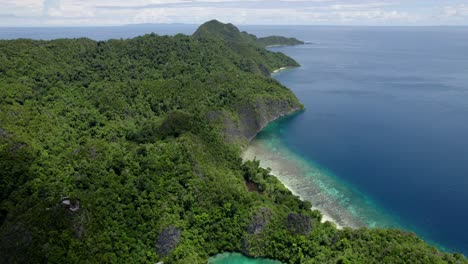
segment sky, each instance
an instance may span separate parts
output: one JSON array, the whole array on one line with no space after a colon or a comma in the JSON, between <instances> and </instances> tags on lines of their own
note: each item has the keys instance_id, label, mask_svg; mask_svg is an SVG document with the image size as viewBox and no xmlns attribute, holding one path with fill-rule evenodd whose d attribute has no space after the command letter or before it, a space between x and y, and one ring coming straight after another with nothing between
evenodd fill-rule
<instances>
[{"instance_id":1,"label":"sky","mask_svg":"<svg viewBox=\"0 0 468 264\"><path fill-rule=\"evenodd\" d=\"M149 23L174 23L199 24L212 19L238 24L263 25L383 25L387 26L416 25L468 25L468 0L0 0L0 26L104 26Z\"/></svg>"}]
</instances>

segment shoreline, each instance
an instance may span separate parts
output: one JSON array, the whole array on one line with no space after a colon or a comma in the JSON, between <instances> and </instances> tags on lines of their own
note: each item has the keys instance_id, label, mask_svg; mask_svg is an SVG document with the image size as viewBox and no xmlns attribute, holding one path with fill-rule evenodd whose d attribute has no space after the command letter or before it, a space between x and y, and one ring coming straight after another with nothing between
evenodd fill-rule
<instances>
[{"instance_id":1,"label":"shoreline","mask_svg":"<svg viewBox=\"0 0 468 264\"><path fill-rule=\"evenodd\" d=\"M275 45L269 45L265 47L266 49L270 48L283 47L292 46L294 45L282 44L277 44ZM295 45L299 45L301 44L297 44Z\"/></svg>"},{"instance_id":2,"label":"shoreline","mask_svg":"<svg viewBox=\"0 0 468 264\"><path fill-rule=\"evenodd\" d=\"M250 142L246 149L242 152L241 156L244 161L256 159L256 160L260 161L260 166L265 169L269 166L264 166L263 162L265 162L261 156L256 155L254 148L256 148ZM346 227L352 227L350 226L341 224L338 220L335 219L329 214L324 210L312 205L311 210L316 210L320 212L322 216L321 222L324 223L328 221L335 225L337 229L342 229ZM296 192L292 187L288 185L285 181L281 180L282 177L278 177L283 174L278 170L271 168L271 174L287 188L293 195L298 196L300 200L305 201L306 199ZM284 174L283 177L287 177Z\"/></svg>"},{"instance_id":3,"label":"shoreline","mask_svg":"<svg viewBox=\"0 0 468 264\"><path fill-rule=\"evenodd\" d=\"M287 65L286 67L282 67L273 71L272 74L277 73L281 71L285 70L289 68Z\"/></svg>"},{"instance_id":4,"label":"shoreline","mask_svg":"<svg viewBox=\"0 0 468 264\"><path fill-rule=\"evenodd\" d=\"M336 227L338 229L342 229L348 226L344 226L339 223L338 222L337 220L333 219L333 217L328 214L323 210L312 205L312 206L311 210L315 210L319 211L322 215L321 223L329 222L333 223ZM278 179L287 189L293 193L293 195L297 196L301 199L299 200L305 201L305 199L300 195L294 191L291 187L287 185L282 181L278 178L274 171L272 169L271 173L274 177Z\"/></svg>"},{"instance_id":5,"label":"shoreline","mask_svg":"<svg viewBox=\"0 0 468 264\"><path fill-rule=\"evenodd\" d=\"M337 229L342 229L345 227L351 227L351 226L340 224L338 220L335 219L329 214L324 210L319 208L312 205L311 210L316 210L320 212L322 216L321 223L330 222L335 225ZM242 152L241 157L244 161L249 160L256 159L260 161L260 166L266 169L266 167L262 165L262 159L257 159L256 155L253 157L247 157L248 152L253 147L252 142L256 136L250 139L248 144L246 148ZM298 196L300 200L305 201L306 199L296 192L293 188L280 179L282 178L277 176L281 173L270 168L271 170L271 174L287 188L293 195ZM275 74L285 70L293 67L289 66L286 66L273 70L271 74ZM278 47L287 46L289 45L275 45L266 48L274 47ZM293 114L301 110L296 110L289 114ZM261 132L262 128L257 134ZM268 123L276 121L274 120ZM312 201L309 202L313 204Z\"/></svg>"},{"instance_id":6,"label":"shoreline","mask_svg":"<svg viewBox=\"0 0 468 264\"><path fill-rule=\"evenodd\" d=\"M279 119L288 117L294 115L303 111L305 111L305 109L303 108L292 108L289 113L285 114L282 114L271 120L266 123L267 124L262 125L254 135L248 138L248 143L245 147L244 146L242 151L243 153L246 149L247 150L251 143L260 132L270 124L273 122L278 121Z\"/></svg>"},{"instance_id":7,"label":"shoreline","mask_svg":"<svg viewBox=\"0 0 468 264\"><path fill-rule=\"evenodd\" d=\"M289 44L277 44L265 46L265 49L273 48L282 47L294 46L303 45L311 44L311 43L303 41L303 43Z\"/></svg>"}]
</instances>

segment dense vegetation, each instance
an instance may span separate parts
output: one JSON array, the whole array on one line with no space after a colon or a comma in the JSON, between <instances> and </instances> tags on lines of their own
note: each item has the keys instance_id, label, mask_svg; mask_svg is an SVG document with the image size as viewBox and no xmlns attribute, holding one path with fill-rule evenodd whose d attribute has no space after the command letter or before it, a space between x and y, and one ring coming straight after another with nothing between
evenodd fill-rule
<instances>
[{"instance_id":1,"label":"dense vegetation","mask_svg":"<svg viewBox=\"0 0 468 264\"><path fill-rule=\"evenodd\" d=\"M238 44L240 43L247 44L263 48L270 46L289 45L297 45L304 44L304 42L295 38L288 38L280 36L271 36L258 38L254 35L246 32L241 32L238 28L231 24L223 24L216 20L212 20L207 22L197 29L197 31L192 35L196 38L215 39L222 39L225 41Z\"/></svg>"},{"instance_id":2,"label":"dense vegetation","mask_svg":"<svg viewBox=\"0 0 468 264\"><path fill-rule=\"evenodd\" d=\"M292 92L268 76L274 68L297 64L281 53L273 53L245 42L179 35L171 37L152 34L127 40L94 41L87 39L65 39L50 41L17 40L0 41L0 203L0 263L153 263L163 260L167 263L204 263L209 256L224 251L236 251L252 256L262 256L295 263L468 263L462 255L441 253L412 234L396 230L338 230L330 223L322 224L320 212L310 210L311 204L298 199L256 161L242 162L239 154L247 139L232 140L225 124L235 124L241 119L245 105L257 111L263 105L283 105L293 111L301 107Z\"/></svg>"},{"instance_id":3,"label":"dense vegetation","mask_svg":"<svg viewBox=\"0 0 468 264\"><path fill-rule=\"evenodd\" d=\"M288 46L305 44L306 43L295 38L289 38L278 36L267 36L269 37L258 38L256 41L258 44L264 47L275 46Z\"/></svg>"},{"instance_id":4,"label":"dense vegetation","mask_svg":"<svg viewBox=\"0 0 468 264\"><path fill-rule=\"evenodd\" d=\"M273 37L258 38L254 35L244 32L240 32L238 28L231 24L223 24L216 20L212 20L207 22L199 27L193 35L193 38L202 41L214 42L221 41L236 53L241 55L240 65L241 69L256 73L263 73L264 75L268 75L274 70L286 66L299 66L294 60L280 53L269 52L265 50L265 46L274 45L276 44L281 45L287 42L291 43L295 40L294 44L304 43L298 40L272 36Z\"/></svg>"}]
</instances>

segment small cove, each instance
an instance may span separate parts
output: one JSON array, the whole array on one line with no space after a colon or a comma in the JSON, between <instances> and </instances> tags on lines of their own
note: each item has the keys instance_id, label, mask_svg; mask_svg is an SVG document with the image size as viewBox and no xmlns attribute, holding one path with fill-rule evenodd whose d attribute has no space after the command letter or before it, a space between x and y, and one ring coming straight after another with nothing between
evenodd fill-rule
<instances>
[{"instance_id":1,"label":"small cove","mask_svg":"<svg viewBox=\"0 0 468 264\"><path fill-rule=\"evenodd\" d=\"M237 253L222 253L212 257L208 260L208 264L282 264L282 262L274 260L267 259L261 258L251 258L241 255L243 254Z\"/></svg>"},{"instance_id":2,"label":"small cove","mask_svg":"<svg viewBox=\"0 0 468 264\"><path fill-rule=\"evenodd\" d=\"M358 228L361 227L398 227L397 222L378 208L373 201L349 184L341 180L331 172L321 167L313 161L299 155L282 142L279 134L284 133L281 127L286 125L288 122L292 122L303 113L297 113L277 120L271 123L258 134L243 154L243 160L251 160L255 159L259 160L262 167L271 169L273 174L289 189L304 200L310 201L313 205L313 209L317 209L323 213L323 220L335 223L339 228L346 227Z\"/></svg>"}]
</instances>

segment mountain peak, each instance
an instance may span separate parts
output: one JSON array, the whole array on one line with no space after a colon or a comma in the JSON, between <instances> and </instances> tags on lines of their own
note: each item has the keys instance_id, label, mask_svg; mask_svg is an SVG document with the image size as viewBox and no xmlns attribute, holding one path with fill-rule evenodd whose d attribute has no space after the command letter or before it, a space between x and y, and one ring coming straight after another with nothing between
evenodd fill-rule
<instances>
[{"instance_id":1,"label":"mountain peak","mask_svg":"<svg viewBox=\"0 0 468 264\"><path fill-rule=\"evenodd\" d=\"M230 23L225 24L217 20L211 20L201 25L193 35L193 37L197 38L212 39L216 38L221 39L228 41L233 41L237 42L243 40L243 35L237 27Z\"/></svg>"}]
</instances>

